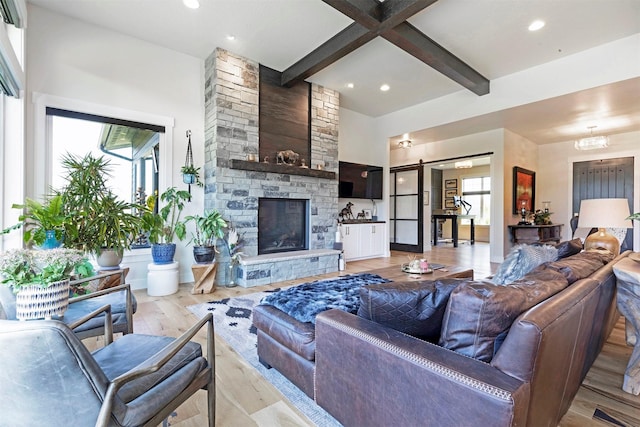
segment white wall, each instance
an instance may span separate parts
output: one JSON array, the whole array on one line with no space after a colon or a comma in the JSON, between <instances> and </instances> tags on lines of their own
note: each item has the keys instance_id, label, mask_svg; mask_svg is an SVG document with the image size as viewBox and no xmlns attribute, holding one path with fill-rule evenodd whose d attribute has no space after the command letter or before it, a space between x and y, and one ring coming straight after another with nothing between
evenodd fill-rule
<instances>
[{"instance_id":1,"label":"white wall","mask_svg":"<svg viewBox=\"0 0 640 427\"><path fill-rule=\"evenodd\" d=\"M633 212L640 212L640 131L609 136L610 144L609 148L586 151L577 151L573 145L573 141L539 146L538 155L537 191L536 200L547 200L551 201L550 209L553 213L551 219L554 223L565 224L562 231L564 239L569 239L571 235L569 221L572 216L572 193L573 163L578 162L623 157L634 157L634 207ZM640 224L634 220L634 241L633 246L635 251L640 251Z\"/></svg>"},{"instance_id":2,"label":"white wall","mask_svg":"<svg viewBox=\"0 0 640 427\"><path fill-rule=\"evenodd\" d=\"M170 119L176 125L167 129L167 142L171 147L170 153L172 160L161 174L166 186L174 185L185 190L179 171L184 162L187 142L185 131L191 129L195 166L204 164L204 65L202 60L57 14L29 5L29 27L27 33L27 78L28 100L53 99L100 110L152 118L157 117ZM27 196L39 197L46 187L44 172L37 166L39 155L46 149L40 116L36 121L35 105L29 102L27 113ZM183 243L178 245L176 260L180 261L180 282L187 282L193 279L190 267L193 262L191 247ZM192 187L193 198L183 215L202 212L204 195L202 188ZM131 283L138 288L146 283Z\"/></svg>"}]
</instances>

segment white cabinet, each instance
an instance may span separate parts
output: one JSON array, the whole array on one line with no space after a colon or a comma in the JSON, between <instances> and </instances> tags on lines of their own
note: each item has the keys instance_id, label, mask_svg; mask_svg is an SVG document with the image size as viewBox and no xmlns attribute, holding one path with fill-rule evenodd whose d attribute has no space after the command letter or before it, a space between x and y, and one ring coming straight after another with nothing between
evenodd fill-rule
<instances>
[{"instance_id":1,"label":"white cabinet","mask_svg":"<svg viewBox=\"0 0 640 427\"><path fill-rule=\"evenodd\" d=\"M343 249L346 261L350 260L370 258L381 257L385 255L385 223L375 222L377 223L367 223L345 224L341 224L343 243Z\"/></svg>"}]
</instances>

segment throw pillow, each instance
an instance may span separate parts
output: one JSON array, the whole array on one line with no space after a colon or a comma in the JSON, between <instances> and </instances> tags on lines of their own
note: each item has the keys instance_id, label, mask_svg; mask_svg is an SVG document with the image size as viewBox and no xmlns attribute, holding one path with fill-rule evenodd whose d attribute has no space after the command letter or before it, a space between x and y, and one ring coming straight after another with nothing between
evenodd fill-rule
<instances>
[{"instance_id":1,"label":"throw pillow","mask_svg":"<svg viewBox=\"0 0 640 427\"><path fill-rule=\"evenodd\" d=\"M360 304L357 315L361 317L413 336L436 343L439 337L445 310L449 296L453 289L469 279L440 279L435 281L430 280L417 282L396 282L364 286L360 290Z\"/></svg>"},{"instance_id":2,"label":"throw pillow","mask_svg":"<svg viewBox=\"0 0 640 427\"><path fill-rule=\"evenodd\" d=\"M490 362L513 322L521 313L565 288L568 281L557 271L539 268L508 286L496 285L487 281L475 281L462 284L452 291L444 315L441 334L438 345L484 362Z\"/></svg>"},{"instance_id":3,"label":"throw pillow","mask_svg":"<svg viewBox=\"0 0 640 427\"><path fill-rule=\"evenodd\" d=\"M558 252L558 259L562 259L579 253L582 251L583 247L582 241L579 237L569 241L565 241L560 243L555 246Z\"/></svg>"},{"instance_id":4,"label":"throw pillow","mask_svg":"<svg viewBox=\"0 0 640 427\"><path fill-rule=\"evenodd\" d=\"M509 284L522 277L527 273L543 263L557 260L558 251L555 247L548 245L516 245L510 252L505 259L492 279L493 283L499 285Z\"/></svg>"}]
</instances>

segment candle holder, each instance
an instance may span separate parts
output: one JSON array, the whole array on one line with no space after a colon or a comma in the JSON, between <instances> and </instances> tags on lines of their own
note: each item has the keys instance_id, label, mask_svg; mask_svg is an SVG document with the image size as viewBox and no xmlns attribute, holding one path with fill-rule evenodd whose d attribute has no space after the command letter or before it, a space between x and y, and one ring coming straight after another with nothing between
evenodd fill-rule
<instances>
[{"instance_id":1,"label":"candle holder","mask_svg":"<svg viewBox=\"0 0 640 427\"><path fill-rule=\"evenodd\" d=\"M531 222L527 221L527 218L528 212L526 208L526 201L523 200L521 203L521 207L520 211L521 215L521 221L517 224L520 225L531 225Z\"/></svg>"}]
</instances>

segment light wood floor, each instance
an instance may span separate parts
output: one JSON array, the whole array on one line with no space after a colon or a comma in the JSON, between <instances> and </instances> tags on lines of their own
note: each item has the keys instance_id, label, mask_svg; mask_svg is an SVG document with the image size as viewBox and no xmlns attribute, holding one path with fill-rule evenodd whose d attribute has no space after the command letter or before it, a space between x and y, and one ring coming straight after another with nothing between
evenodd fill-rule
<instances>
[{"instance_id":1,"label":"light wood floor","mask_svg":"<svg viewBox=\"0 0 640 427\"><path fill-rule=\"evenodd\" d=\"M224 427L243 426L287 427L311 425L276 389L247 364L221 339L216 339L216 354L217 408L216 425ZM640 427L640 396L633 396L621 390L623 373L632 349L624 344L624 320L621 318L602 352L589 372L570 409L560 423L561 427L607 426L621 425ZM134 317L134 329L136 333L142 333L177 336L186 330L196 319L185 307L194 304L308 281L339 275L335 273L254 288L218 288L214 293L206 295L190 295L191 284L182 284L177 294L163 297L149 297L144 290L135 292L138 303L138 310ZM447 245L437 247L422 256L430 261L450 265L458 265L473 268L476 279L485 277L496 271L497 265L489 263L489 248L487 244L478 243L472 246L463 244L457 248ZM177 414L168 421L172 427L197 427L206 425L206 400L204 391L200 391L176 410ZM347 263L347 268L342 274L356 273L407 262L414 255L401 252L392 252L391 258L381 258ZM622 422L617 424L596 419L593 414L598 410ZM90 347L99 344L91 341L86 343ZM204 332L199 338L203 343L205 338Z\"/></svg>"}]
</instances>

